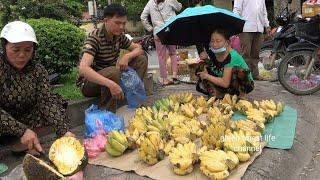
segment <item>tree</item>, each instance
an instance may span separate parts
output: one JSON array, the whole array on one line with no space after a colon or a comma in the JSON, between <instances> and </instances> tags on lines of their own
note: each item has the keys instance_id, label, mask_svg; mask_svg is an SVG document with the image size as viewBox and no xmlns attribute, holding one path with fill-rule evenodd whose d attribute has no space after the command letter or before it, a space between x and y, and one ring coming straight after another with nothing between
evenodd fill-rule
<instances>
[{"instance_id":1,"label":"tree","mask_svg":"<svg viewBox=\"0 0 320 180\"><path fill-rule=\"evenodd\" d=\"M1 5L0 6L0 12L4 12L1 14L1 21L2 25L3 25L10 21L15 20L21 19L36 18L36 19L44 17L59 20L66 20L70 22L76 22L82 15L85 6L81 2L74 0L32 0L34 1L26 0L0 0Z\"/></svg>"}]
</instances>

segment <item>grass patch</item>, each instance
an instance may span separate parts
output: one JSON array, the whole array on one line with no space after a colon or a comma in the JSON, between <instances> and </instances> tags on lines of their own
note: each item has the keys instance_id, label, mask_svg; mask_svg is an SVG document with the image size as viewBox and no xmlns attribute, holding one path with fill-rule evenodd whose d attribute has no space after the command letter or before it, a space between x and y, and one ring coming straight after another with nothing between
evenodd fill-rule
<instances>
[{"instance_id":1,"label":"grass patch","mask_svg":"<svg viewBox=\"0 0 320 180\"><path fill-rule=\"evenodd\" d=\"M59 83L62 84L63 84L63 86L54 88L53 91L54 92L59 94L63 97L70 100L75 100L84 98L80 90L76 85L77 76L78 74L78 70L77 68L73 68L71 72L69 74L63 75L60 78Z\"/></svg>"}]
</instances>

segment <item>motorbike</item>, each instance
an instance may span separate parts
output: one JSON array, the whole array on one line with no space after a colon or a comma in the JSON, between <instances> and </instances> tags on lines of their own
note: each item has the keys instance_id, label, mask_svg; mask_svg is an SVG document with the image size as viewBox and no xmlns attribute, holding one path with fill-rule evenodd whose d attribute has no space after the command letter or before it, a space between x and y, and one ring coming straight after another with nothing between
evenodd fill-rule
<instances>
[{"instance_id":1,"label":"motorbike","mask_svg":"<svg viewBox=\"0 0 320 180\"><path fill-rule=\"evenodd\" d=\"M149 54L149 51L155 49L155 46L153 34L147 34L141 37L135 38L132 39L133 42L140 44L145 52Z\"/></svg>"},{"instance_id":2,"label":"motorbike","mask_svg":"<svg viewBox=\"0 0 320 180\"><path fill-rule=\"evenodd\" d=\"M315 17L307 23L300 23L296 24L295 36L299 38L298 42L290 45L287 49L287 53L280 63L278 69L278 77L279 81L284 88L288 91L294 94L299 95L306 95L314 93L320 90L320 62L319 58L320 54L320 30L319 26L320 22L320 17Z\"/></svg>"},{"instance_id":3,"label":"motorbike","mask_svg":"<svg viewBox=\"0 0 320 180\"><path fill-rule=\"evenodd\" d=\"M262 47L259 54L259 57L263 64L263 66L266 70L270 70L278 67L279 63L286 53L286 48L291 44L298 42L298 39L294 36L295 28L294 24L298 22L302 22L305 21L303 18L297 15L297 12L289 12L288 5L292 2L289 0L286 7L285 8L276 19L276 21L279 26L276 31L274 35L272 40L267 41L263 43Z\"/></svg>"}]
</instances>

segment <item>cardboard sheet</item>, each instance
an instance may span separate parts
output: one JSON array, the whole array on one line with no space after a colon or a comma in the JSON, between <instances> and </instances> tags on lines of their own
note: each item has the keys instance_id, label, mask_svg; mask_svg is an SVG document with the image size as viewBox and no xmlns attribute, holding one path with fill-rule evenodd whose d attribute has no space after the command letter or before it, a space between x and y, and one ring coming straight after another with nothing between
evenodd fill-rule
<instances>
[{"instance_id":1,"label":"cardboard sheet","mask_svg":"<svg viewBox=\"0 0 320 180\"><path fill-rule=\"evenodd\" d=\"M105 153L100 154L99 156L94 159L90 159L88 163L95 165L99 165L124 171L133 171L141 176L145 176L149 177L153 179L164 180L182 180L180 179L187 180L195 180L210 179L200 172L199 165L200 164L196 164L192 173L185 176L179 176L174 173L168 157L165 157L165 159L152 166L148 165L139 159L138 154L136 149L131 151L126 151L125 154L119 157L113 157ZM260 151L257 151L251 158L248 162L242 163L235 169L231 171L228 180L240 180L245 173L249 165L253 163L254 159L255 159L260 155L265 144L264 144ZM134 116L135 110L129 109L125 106L124 106L117 110L117 114L123 116L125 120L125 124L128 125L128 121Z\"/></svg>"}]
</instances>

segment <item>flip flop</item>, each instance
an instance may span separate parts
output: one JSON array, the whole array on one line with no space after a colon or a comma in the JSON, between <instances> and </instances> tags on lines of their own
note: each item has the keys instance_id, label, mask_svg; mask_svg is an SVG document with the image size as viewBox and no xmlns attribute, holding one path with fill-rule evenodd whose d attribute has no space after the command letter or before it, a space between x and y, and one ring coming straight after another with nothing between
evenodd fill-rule
<instances>
[{"instance_id":1,"label":"flip flop","mask_svg":"<svg viewBox=\"0 0 320 180\"><path fill-rule=\"evenodd\" d=\"M168 83L164 84L160 84L164 87L167 86L174 85L174 82L172 81L168 81Z\"/></svg>"},{"instance_id":2,"label":"flip flop","mask_svg":"<svg viewBox=\"0 0 320 180\"><path fill-rule=\"evenodd\" d=\"M0 163L0 175L8 170L8 166L2 163Z\"/></svg>"},{"instance_id":3,"label":"flip flop","mask_svg":"<svg viewBox=\"0 0 320 180\"><path fill-rule=\"evenodd\" d=\"M176 78L172 78L174 86L175 85L180 84L180 81Z\"/></svg>"}]
</instances>

